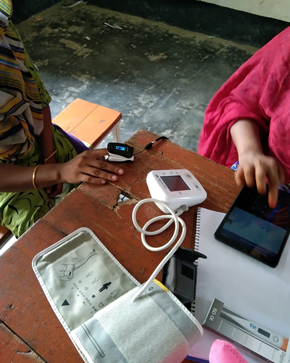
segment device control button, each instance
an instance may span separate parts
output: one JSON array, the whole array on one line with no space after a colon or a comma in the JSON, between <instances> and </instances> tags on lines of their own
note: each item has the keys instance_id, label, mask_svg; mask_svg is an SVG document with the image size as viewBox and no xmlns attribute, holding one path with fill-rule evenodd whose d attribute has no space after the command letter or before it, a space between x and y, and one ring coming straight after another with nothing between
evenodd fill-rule
<instances>
[{"instance_id":1,"label":"device control button","mask_svg":"<svg viewBox=\"0 0 290 363\"><path fill-rule=\"evenodd\" d=\"M280 338L276 335L274 336L273 337L274 342L278 343L280 340Z\"/></svg>"},{"instance_id":2,"label":"device control button","mask_svg":"<svg viewBox=\"0 0 290 363\"><path fill-rule=\"evenodd\" d=\"M192 175L188 173L185 173L185 175L188 179L192 179Z\"/></svg>"}]
</instances>

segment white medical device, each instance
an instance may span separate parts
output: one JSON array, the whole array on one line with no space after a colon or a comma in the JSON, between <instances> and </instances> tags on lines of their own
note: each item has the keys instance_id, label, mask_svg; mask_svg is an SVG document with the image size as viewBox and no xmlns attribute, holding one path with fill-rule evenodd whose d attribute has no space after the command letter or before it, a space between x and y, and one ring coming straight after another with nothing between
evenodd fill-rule
<instances>
[{"instance_id":1,"label":"white medical device","mask_svg":"<svg viewBox=\"0 0 290 363\"><path fill-rule=\"evenodd\" d=\"M184 204L190 207L203 202L207 198L207 193L197 179L192 174L192 173L185 169L177 169L175 170L154 170L148 173L146 180L152 198L165 202L171 209L175 211ZM163 205L156 203L156 204L164 213L168 213L168 211Z\"/></svg>"},{"instance_id":2,"label":"white medical device","mask_svg":"<svg viewBox=\"0 0 290 363\"><path fill-rule=\"evenodd\" d=\"M105 155L104 159L113 162L118 162L133 161L134 159L134 149L133 147L123 143L119 143L111 142L107 145L108 154L110 155Z\"/></svg>"},{"instance_id":3,"label":"white medical device","mask_svg":"<svg viewBox=\"0 0 290 363\"><path fill-rule=\"evenodd\" d=\"M221 311L220 317L232 324L236 326L240 327L256 337L263 340L280 349L286 351L288 344L289 339L282 336L262 326L261 325L230 311L229 309L223 308L222 313Z\"/></svg>"},{"instance_id":4,"label":"white medical device","mask_svg":"<svg viewBox=\"0 0 290 363\"><path fill-rule=\"evenodd\" d=\"M228 339L238 344L261 357L263 359L268 362L281 363L289 362L290 353L289 348L289 338L283 336L267 328L252 320L240 315L235 312L230 310L224 306L224 303L217 299L214 299L209 309L206 317L203 326L211 331L220 335L224 338Z\"/></svg>"}]
</instances>

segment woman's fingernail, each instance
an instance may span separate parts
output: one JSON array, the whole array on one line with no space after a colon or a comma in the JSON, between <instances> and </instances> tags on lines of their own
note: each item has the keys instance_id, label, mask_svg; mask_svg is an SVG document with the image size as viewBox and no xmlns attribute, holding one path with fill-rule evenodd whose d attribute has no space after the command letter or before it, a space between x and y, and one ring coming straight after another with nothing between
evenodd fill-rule
<instances>
[{"instance_id":1,"label":"woman's fingernail","mask_svg":"<svg viewBox=\"0 0 290 363\"><path fill-rule=\"evenodd\" d=\"M118 179L117 176L113 175L112 178L112 180L116 181Z\"/></svg>"}]
</instances>

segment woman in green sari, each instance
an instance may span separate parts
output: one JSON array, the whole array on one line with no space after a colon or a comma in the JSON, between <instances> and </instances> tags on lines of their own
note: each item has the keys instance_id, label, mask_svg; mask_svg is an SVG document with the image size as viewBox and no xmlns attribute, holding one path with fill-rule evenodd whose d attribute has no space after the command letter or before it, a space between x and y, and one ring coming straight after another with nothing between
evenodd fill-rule
<instances>
[{"instance_id":1,"label":"woman in green sari","mask_svg":"<svg viewBox=\"0 0 290 363\"><path fill-rule=\"evenodd\" d=\"M11 230L14 235L20 236L34 223L48 212L55 204L55 197L62 192L64 182L67 186L66 193L82 181L100 185L105 184L107 180L115 181L124 173L122 169L104 161L105 149L90 150L82 143L66 133L58 127L52 124L49 103L51 99L34 66L24 49L20 36L10 20L12 12L12 0L0 0L0 224Z\"/></svg>"}]
</instances>

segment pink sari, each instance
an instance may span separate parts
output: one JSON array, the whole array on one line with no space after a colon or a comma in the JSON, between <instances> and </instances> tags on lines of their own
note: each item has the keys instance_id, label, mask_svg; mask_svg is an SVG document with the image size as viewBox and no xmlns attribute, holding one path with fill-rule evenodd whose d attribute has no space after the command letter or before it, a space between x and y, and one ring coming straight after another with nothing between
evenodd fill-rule
<instances>
[{"instance_id":1,"label":"pink sari","mask_svg":"<svg viewBox=\"0 0 290 363\"><path fill-rule=\"evenodd\" d=\"M240 119L251 119L259 125L264 153L276 157L284 167L286 183L290 183L290 27L279 34L257 52L235 72L214 96L210 102L205 114L204 123L200 136L198 150L200 154L229 167L238 160L237 151L231 139L230 129L233 124Z\"/></svg>"}]
</instances>

